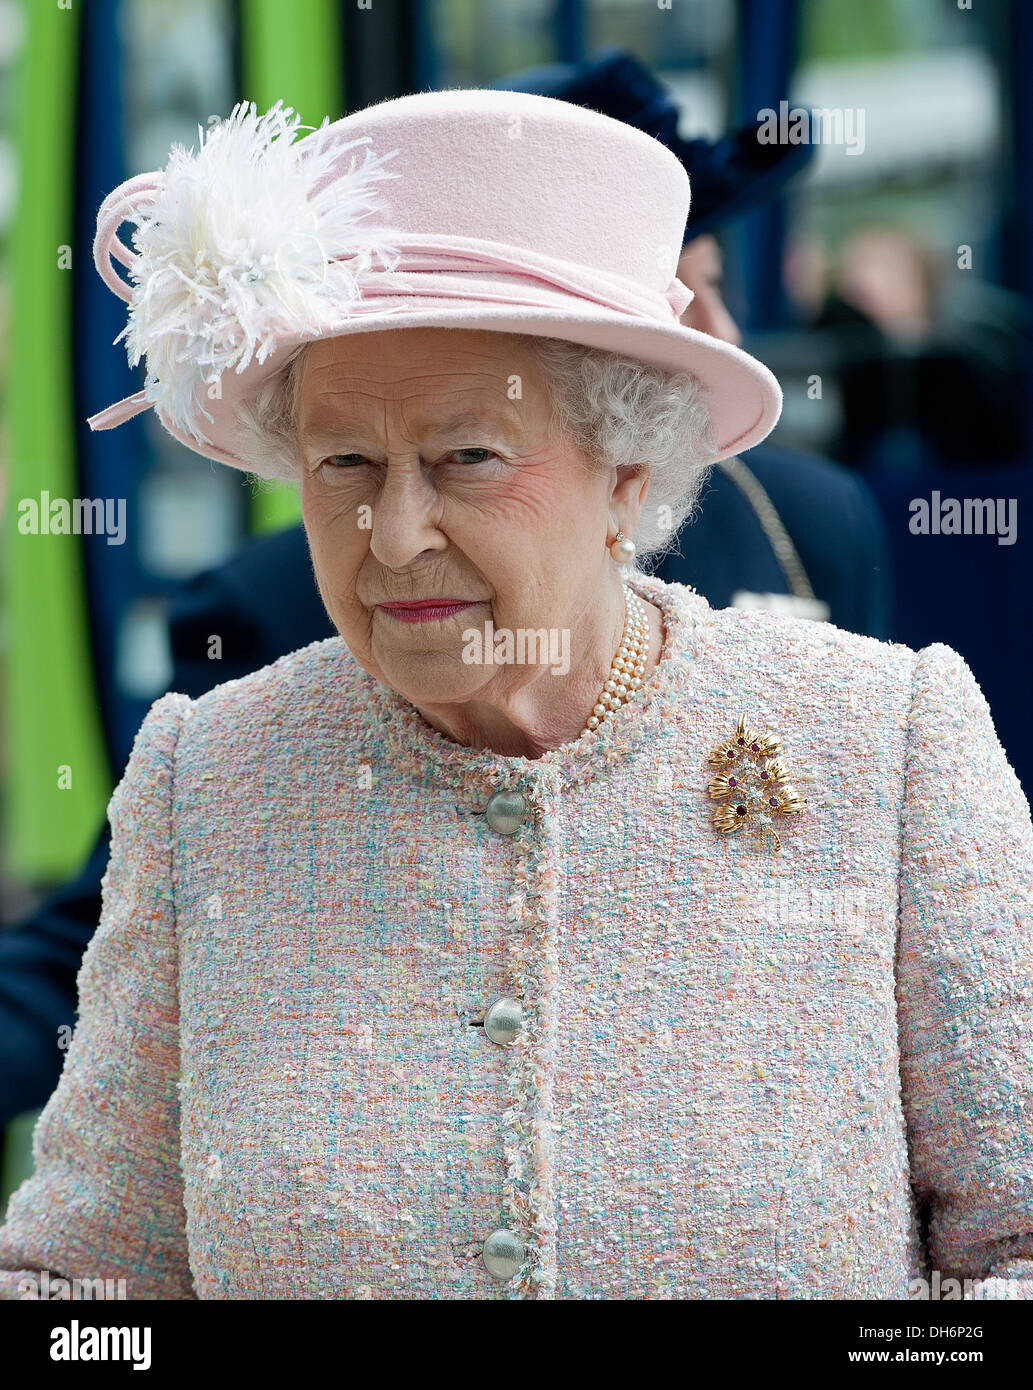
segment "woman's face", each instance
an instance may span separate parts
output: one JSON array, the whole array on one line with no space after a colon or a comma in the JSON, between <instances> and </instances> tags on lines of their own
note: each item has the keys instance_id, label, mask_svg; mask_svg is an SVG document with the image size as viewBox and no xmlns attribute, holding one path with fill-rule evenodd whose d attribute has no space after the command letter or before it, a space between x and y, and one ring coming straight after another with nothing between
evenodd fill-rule
<instances>
[{"instance_id":1,"label":"woman's face","mask_svg":"<svg viewBox=\"0 0 1033 1390\"><path fill-rule=\"evenodd\" d=\"M617 576L606 542L617 526L632 534L648 476L597 467L554 430L545 379L521 338L492 332L414 328L317 340L306 358L299 392L298 425L302 464L302 506L317 582L329 615L362 667L416 704L482 700L552 675L548 665L494 665L463 662L464 632L486 628L567 630L572 662L582 637L598 638L600 597ZM380 605L427 599L468 601L472 606L421 622L404 621Z\"/></svg>"}]
</instances>

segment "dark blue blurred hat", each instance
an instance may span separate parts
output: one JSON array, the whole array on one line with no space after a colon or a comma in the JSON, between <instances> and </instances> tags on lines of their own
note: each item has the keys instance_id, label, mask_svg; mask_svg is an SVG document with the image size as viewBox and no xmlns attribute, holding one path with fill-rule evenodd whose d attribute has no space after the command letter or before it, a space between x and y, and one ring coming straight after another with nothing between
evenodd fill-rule
<instances>
[{"instance_id":1,"label":"dark blue blurred hat","mask_svg":"<svg viewBox=\"0 0 1033 1390\"><path fill-rule=\"evenodd\" d=\"M691 209L683 240L687 242L772 199L787 180L803 168L814 155L814 145L761 143L757 137L762 121L714 142L700 138L686 141L677 134L679 108L668 91L633 54L617 48L605 48L594 57L575 64L553 64L520 71L490 84L499 89L536 93L584 106L633 126L661 141L677 155L691 178Z\"/></svg>"}]
</instances>

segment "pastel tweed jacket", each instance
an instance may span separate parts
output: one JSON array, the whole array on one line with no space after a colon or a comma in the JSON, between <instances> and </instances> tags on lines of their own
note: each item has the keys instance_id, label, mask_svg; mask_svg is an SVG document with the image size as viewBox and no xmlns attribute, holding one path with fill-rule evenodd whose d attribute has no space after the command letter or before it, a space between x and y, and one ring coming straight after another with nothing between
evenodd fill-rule
<instances>
[{"instance_id":1,"label":"pastel tweed jacket","mask_svg":"<svg viewBox=\"0 0 1033 1390\"><path fill-rule=\"evenodd\" d=\"M942 644L915 651L772 612L714 611L694 591L633 574L632 587L660 603L666 624L662 659L640 696L590 739L531 760L464 748L435 732L405 700L360 669L339 637L316 643L195 700L173 692L152 705L109 809L114 836L101 924L81 967L79 1021L60 1082L35 1129L35 1172L13 1196L0 1238L0 1287L14 1298L27 1275L125 1278L129 1297L423 1299L908 1298L921 1281L966 1280L965 1297L1029 1297L1033 1286L1033 837L1028 808L968 665ZM783 822L781 854L759 826L723 836L713 827L709 753L734 734L740 713L754 729L778 733L807 810ZM516 1001L522 1020L510 1041L483 1026L496 1000ZM520 791L526 812L508 825L485 810L499 790Z\"/></svg>"}]
</instances>

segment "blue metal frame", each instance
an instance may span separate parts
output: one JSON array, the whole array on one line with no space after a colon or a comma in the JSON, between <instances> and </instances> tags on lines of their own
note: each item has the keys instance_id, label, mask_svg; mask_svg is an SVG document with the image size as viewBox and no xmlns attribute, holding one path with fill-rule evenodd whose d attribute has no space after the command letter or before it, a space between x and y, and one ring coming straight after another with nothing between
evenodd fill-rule
<instances>
[{"instance_id":1,"label":"blue metal frame","mask_svg":"<svg viewBox=\"0 0 1033 1390\"><path fill-rule=\"evenodd\" d=\"M1009 13L1010 43L1009 119L1014 200L1006 215L1002 264L1004 284L1024 295L1028 304L1033 297L1033 85L1029 80L1028 63L1033 50L1033 9L1027 0L1012 0ZM1025 400L1026 412L1026 448L1033 455L1033 352L1027 355Z\"/></svg>"},{"instance_id":2,"label":"blue metal frame","mask_svg":"<svg viewBox=\"0 0 1033 1390\"><path fill-rule=\"evenodd\" d=\"M760 110L770 107L777 110L779 101L786 98L799 50L801 0L740 0L737 61L736 126L754 122ZM778 199L767 207L738 219L734 230L749 327L754 329L774 327L786 323L790 317L783 284L782 265L787 221L784 200Z\"/></svg>"},{"instance_id":3,"label":"blue metal frame","mask_svg":"<svg viewBox=\"0 0 1033 1390\"><path fill-rule=\"evenodd\" d=\"M585 55L587 25L584 0L555 0L554 25L556 52L556 60L562 62L579 62Z\"/></svg>"},{"instance_id":4,"label":"blue metal frame","mask_svg":"<svg viewBox=\"0 0 1033 1390\"><path fill-rule=\"evenodd\" d=\"M411 21L415 29L413 50L414 58L414 91L435 90L440 84L440 60L435 39L433 22L430 11L434 0L411 0Z\"/></svg>"},{"instance_id":5,"label":"blue metal frame","mask_svg":"<svg viewBox=\"0 0 1033 1390\"><path fill-rule=\"evenodd\" d=\"M163 587L143 570L139 552L138 497L152 457L142 416L125 423L116 430L95 433L84 423L88 415L141 388L143 372L129 369L123 343L110 346L125 325L125 305L106 287L92 265L92 247L97 209L105 196L126 177L123 145L124 105L118 20L120 0L92 0L81 26L79 109L74 245L73 333L75 345L74 390L80 496L126 498L127 534L124 545L108 545L105 537L82 537L89 603L92 645L103 721L114 768L121 769L150 701L124 695L116 685L116 650L123 614L134 597ZM122 227L123 241L130 233Z\"/></svg>"}]
</instances>

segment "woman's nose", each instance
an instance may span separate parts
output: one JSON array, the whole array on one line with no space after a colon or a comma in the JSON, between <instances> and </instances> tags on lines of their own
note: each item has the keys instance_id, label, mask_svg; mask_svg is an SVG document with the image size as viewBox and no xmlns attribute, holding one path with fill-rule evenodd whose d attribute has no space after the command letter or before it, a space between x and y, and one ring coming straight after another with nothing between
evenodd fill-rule
<instances>
[{"instance_id":1,"label":"woman's nose","mask_svg":"<svg viewBox=\"0 0 1033 1390\"><path fill-rule=\"evenodd\" d=\"M425 551L446 548L447 540L437 528L436 519L440 512L440 502L434 487L417 460L413 462L389 462L383 473L380 491L369 503L372 512L370 548L377 560L386 567L396 569L403 567Z\"/></svg>"}]
</instances>

